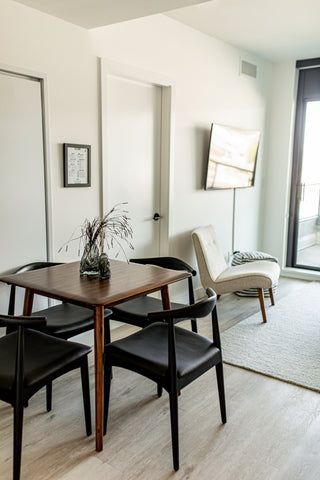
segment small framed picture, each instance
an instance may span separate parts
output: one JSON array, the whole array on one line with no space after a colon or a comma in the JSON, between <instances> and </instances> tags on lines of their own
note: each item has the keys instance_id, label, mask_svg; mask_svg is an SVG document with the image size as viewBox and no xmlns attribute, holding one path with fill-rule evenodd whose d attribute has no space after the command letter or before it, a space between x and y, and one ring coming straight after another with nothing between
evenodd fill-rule
<instances>
[{"instance_id":1,"label":"small framed picture","mask_svg":"<svg viewBox=\"0 0 320 480\"><path fill-rule=\"evenodd\" d=\"M91 162L90 156L91 154L91 146L89 145L69 144L65 143L63 151L64 151L64 187L87 187L91 186L90 164Z\"/></svg>"}]
</instances>

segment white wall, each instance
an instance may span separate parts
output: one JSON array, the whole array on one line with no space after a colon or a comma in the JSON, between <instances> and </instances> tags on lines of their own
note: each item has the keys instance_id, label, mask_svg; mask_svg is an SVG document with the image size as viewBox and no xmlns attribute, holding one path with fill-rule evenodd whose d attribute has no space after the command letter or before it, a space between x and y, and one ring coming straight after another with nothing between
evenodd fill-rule
<instances>
[{"instance_id":1,"label":"white wall","mask_svg":"<svg viewBox=\"0 0 320 480\"><path fill-rule=\"evenodd\" d=\"M0 63L27 69L45 74L47 78L48 90L51 170L53 221L53 255L56 256L58 249L71 234L74 227L83 221L84 217L99 214L99 120L97 111L98 95L98 67L97 60L88 47L87 31L14 2L1 0L0 5L1 12L0 19ZM63 142L92 144L92 188L63 188L62 147ZM1 169L5 168L5 161L1 158Z\"/></svg>"},{"instance_id":2,"label":"white wall","mask_svg":"<svg viewBox=\"0 0 320 480\"><path fill-rule=\"evenodd\" d=\"M89 31L93 52L98 56L164 75L172 80L175 86L175 98L174 117L175 121L174 144L174 196L172 204L174 224L171 245L171 253L195 264L190 234L193 229L200 225L211 223L216 226L225 253L231 250L232 214L233 197L231 191L204 191L202 187L204 166L206 159L211 121L247 128L262 129L262 139L257 168L256 184L255 188L238 190L236 198L236 216L235 249L254 249L259 247L260 197L264 156L264 127L271 72L270 64L249 56L235 48L198 32L163 15L150 17ZM258 64L258 79L239 75L240 55Z\"/></svg>"},{"instance_id":3,"label":"white wall","mask_svg":"<svg viewBox=\"0 0 320 480\"><path fill-rule=\"evenodd\" d=\"M74 252L57 256L58 249L71 234L74 227L83 222L84 217L98 214L100 197L99 186L99 120L97 111L98 95L98 63L96 57L89 51L87 31L13 2L5 0L0 0L0 64L46 75L48 88L50 147L50 167L52 195L53 257L68 260L78 259L76 244ZM92 144L92 188L63 189L62 147L63 142ZM1 312L6 314L9 290L6 285L0 283ZM5 176L6 166L6 158L0 158L1 174ZM5 253L13 258L9 263L14 264L16 249ZM19 201L19 192L13 192L10 201ZM24 247L22 230L20 249ZM17 267L21 262L21 253L17 258ZM4 272L4 266L0 266L0 272ZM29 194L33 195L32 187ZM10 224L4 227L10 229Z\"/></svg>"},{"instance_id":4,"label":"white wall","mask_svg":"<svg viewBox=\"0 0 320 480\"><path fill-rule=\"evenodd\" d=\"M0 63L40 72L47 76L48 86L53 228L53 258L69 261L77 259L77 245L69 252L58 255L58 249L84 218L99 214L100 200L100 128L98 56L125 63L170 77L175 85L174 177L172 209L174 223L171 253L195 264L190 235L191 230L199 225L213 223L217 228L224 252L231 250L232 191L206 192L202 190L202 178L208 145L210 122L216 122L262 130L262 143L259 155L256 182L254 189L245 189L237 193L236 249L253 249L259 247L262 175L264 160L264 144L265 120L271 72L270 64L252 57L231 46L207 36L162 15L158 15L94 30L90 32L8 0L0 0ZM91 144L92 148L92 188L63 189L62 147L63 142ZM258 64L258 79L238 75L240 55ZM1 158L1 169L6 167Z\"/></svg>"}]
</instances>

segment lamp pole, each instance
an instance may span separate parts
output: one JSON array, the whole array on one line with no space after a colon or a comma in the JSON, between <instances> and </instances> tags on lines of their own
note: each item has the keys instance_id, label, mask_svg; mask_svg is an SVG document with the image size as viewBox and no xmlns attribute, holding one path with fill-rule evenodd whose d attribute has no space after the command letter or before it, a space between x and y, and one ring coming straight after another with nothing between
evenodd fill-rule
<instances>
[{"instance_id":1,"label":"lamp pole","mask_svg":"<svg viewBox=\"0 0 320 480\"><path fill-rule=\"evenodd\" d=\"M232 228L232 256L233 254L234 250L234 246L235 228L235 204L236 194L236 190L237 189L233 188L233 211Z\"/></svg>"}]
</instances>

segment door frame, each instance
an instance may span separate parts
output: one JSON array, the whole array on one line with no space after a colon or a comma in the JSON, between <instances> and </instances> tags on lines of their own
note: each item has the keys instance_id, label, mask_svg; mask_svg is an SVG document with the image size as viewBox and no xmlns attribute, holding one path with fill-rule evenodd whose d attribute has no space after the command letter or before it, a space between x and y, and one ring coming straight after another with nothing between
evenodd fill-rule
<instances>
[{"instance_id":1,"label":"door frame","mask_svg":"<svg viewBox=\"0 0 320 480\"><path fill-rule=\"evenodd\" d=\"M153 85L161 88L161 127L160 150L160 214L163 218L160 221L159 250L161 256L169 255L169 239L171 235L172 225L172 215L170 207L173 193L173 176L172 172L173 166L173 123L174 83L169 79L160 74L148 71L132 66L108 60L104 58L100 58L100 78L101 82L100 89L101 95L100 102L101 112L100 111L101 120L101 203L100 207L101 215L105 214L111 207L106 189L110 175L110 161L108 157L108 124L106 111L103 107L108 104L108 76L116 76Z\"/></svg>"},{"instance_id":2,"label":"door frame","mask_svg":"<svg viewBox=\"0 0 320 480\"><path fill-rule=\"evenodd\" d=\"M309 265L297 264L298 235L299 231L299 210L301 195L301 178L303 158L304 131L305 125L305 120L307 103L311 101L320 101L320 91L311 92L305 93L306 76L309 65L299 70L298 85L296 99L296 111L294 133L293 149L291 175L291 185L289 205L289 213L287 237L287 253L286 266L299 269L319 272L319 268ZM312 68L319 69L319 65L312 65Z\"/></svg>"},{"instance_id":3,"label":"door frame","mask_svg":"<svg viewBox=\"0 0 320 480\"><path fill-rule=\"evenodd\" d=\"M305 114L305 103L303 100L303 85L304 87L303 71L299 72L296 106L296 109L293 149L292 161L291 184L289 207L289 213L287 239L287 257L286 266L296 268L297 248L298 209L299 197L298 181L301 177L302 161L303 135L302 129L304 124Z\"/></svg>"},{"instance_id":4,"label":"door frame","mask_svg":"<svg viewBox=\"0 0 320 480\"><path fill-rule=\"evenodd\" d=\"M47 76L42 73L32 71L27 69L0 63L0 73L11 76L21 77L30 80L39 81L40 86L42 121L43 143L44 180L45 209L46 231L46 250L47 260L51 260L53 257L53 232L52 209L51 175L50 160L50 147L49 124L48 89Z\"/></svg>"}]
</instances>

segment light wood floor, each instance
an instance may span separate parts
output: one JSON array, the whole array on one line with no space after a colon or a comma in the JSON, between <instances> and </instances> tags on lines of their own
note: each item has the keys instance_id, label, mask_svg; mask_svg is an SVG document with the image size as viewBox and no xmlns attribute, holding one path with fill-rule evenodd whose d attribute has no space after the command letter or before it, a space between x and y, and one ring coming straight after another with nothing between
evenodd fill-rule
<instances>
[{"instance_id":1,"label":"light wood floor","mask_svg":"<svg viewBox=\"0 0 320 480\"><path fill-rule=\"evenodd\" d=\"M115 369L112 385L108 435L105 439L104 450L98 454L94 451L95 438L85 436L79 373L74 372L55 382L53 411L49 414L45 412L45 398L42 390L31 401L25 413L23 445L22 480L167 480L173 478L177 480L318 480L320 476L320 397L317 393L235 367L225 365L225 375L228 421L227 425L221 425L214 371L209 372L183 390L179 400L180 446L180 471L174 474L172 466L169 409L167 393L157 399L155 384L133 373ZM228 328L249 315L259 310L258 299L227 295L217 303L221 330ZM0 480L11 480L12 456L12 408L0 401ZM276 301L294 289L298 292L301 282L282 278ZM113 331L113 339L134 331L134 327L126 326ZM209 321L203 320L200 326L200 333L209 334ZM91 360L92 402L94 373Z\"/></svg>"}]
</instances>

